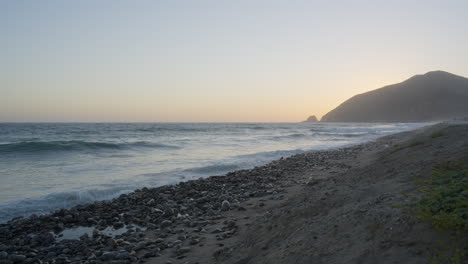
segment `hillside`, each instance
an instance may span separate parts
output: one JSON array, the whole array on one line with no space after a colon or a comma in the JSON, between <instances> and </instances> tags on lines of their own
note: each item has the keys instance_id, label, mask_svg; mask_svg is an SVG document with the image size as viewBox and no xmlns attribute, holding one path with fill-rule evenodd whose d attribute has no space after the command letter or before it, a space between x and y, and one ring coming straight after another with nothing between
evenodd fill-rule
<instances>
[{"instance_id":1,"label":"hillside","mask_svg":"<svg viewBox=\"0 0 468 264\"><path fill-rule=\"evenodd\" d=\"M400 83L387 86L378 89L354 96L323 116L322 122L414 122L445 120L464 116L468 115L468 79L466 78L442 71L433 71L422 75L416 75Z\"/></svg>"}]
</instances>

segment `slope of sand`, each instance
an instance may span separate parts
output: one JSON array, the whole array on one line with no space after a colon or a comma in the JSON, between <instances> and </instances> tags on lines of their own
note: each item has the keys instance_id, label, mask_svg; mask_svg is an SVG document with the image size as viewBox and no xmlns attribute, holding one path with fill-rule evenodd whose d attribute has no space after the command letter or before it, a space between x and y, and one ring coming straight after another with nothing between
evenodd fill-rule
<instances>
[{"instance_id":1,"label":"slope of sand","mask_svg":"<svg viewBox=\"0 0 468 264\"><path fill-rule=\"evenodd\" d=\"M285 192L282 200L271 199L267 197L247 200L241 204L245 211L231 210L222 214L224 221L234 221L237 225L237 234L229 238L218 240L210 231L214 229L209 225L205 227L207 235L203 235L203 244L194 248L180 260L175 255L167 254L149 261L153 263L335 263L426 263L429 250L437 247L437 241L450 245L449 241L429 224L419 223L411 213L403 209L398 209L393 206L408 201L402 193L414 193L416 186L412 176L428 175L434 165L447 161L459 161L468 162L468 125L456 125L440 124L434 126L389 136L355 147L342 150L301 154L273 163L288 172L285 176ZM441 131L444 136L432 138L431 133Z\"/></svg>"}]
</instances>

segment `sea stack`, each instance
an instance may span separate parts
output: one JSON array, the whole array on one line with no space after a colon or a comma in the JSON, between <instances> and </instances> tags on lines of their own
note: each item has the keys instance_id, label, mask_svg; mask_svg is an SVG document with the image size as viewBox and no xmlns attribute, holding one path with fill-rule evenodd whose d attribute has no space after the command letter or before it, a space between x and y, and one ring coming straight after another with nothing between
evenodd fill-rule
<instances>
[{"instance_id":1,"label":"sea stack","mask_svg":"<svg viewBox=\"0 0 468 264\"><path fill-rule=\"evenodd\" d=\"M314 115L313 115L308 118L306 119L308 120L302 121L306 123L313 122L318 122L318 120L316 116Z\"/></svg>"}]
</instances>

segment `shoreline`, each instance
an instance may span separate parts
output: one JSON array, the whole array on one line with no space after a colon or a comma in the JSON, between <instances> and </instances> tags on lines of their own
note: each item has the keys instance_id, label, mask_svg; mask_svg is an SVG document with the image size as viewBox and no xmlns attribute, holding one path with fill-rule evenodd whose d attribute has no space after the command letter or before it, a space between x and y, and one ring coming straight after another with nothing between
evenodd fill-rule
<instances>
[{"instance_id":1,"label":"shoreline","mask_svg":"<svg viewBox=\"0 0 468 264\"><path fill-rule=\"evenodd\" d=\"M116 263L132 263L142 261L158 263L201 263L230 262L240 252L247 256L249 251L238 244L249 236L249 227L258 225L265 217L294 199L307 188L316 188L332 180L332 184L337 184L336 176L375 162L374 156L399 142L403 142L416 134L449 127L449 124L438 124L394 134L354 146L335 150L306 152L271 162L251 169L232 172L222 176L214 176L160 187L139 189L111 200L101 201L59 210L51 214L13 219L4 224L0 224L0 263L34 263L56 261L62 262L85 261L89 263L111 262ZM71 234L71 240L59 238L60 234L66 233L78 226L90 228L84 233ZM259 250L269 251L268 246Z\"/></svg>"},{"instance_id":2,"label":"shoreline","mask_svg":"<svg viewBox=\"0 0 468 264\"><path fill-rule=\"evenodd\" d=\"M155 187L215 175L223 175L233 170L248 169L265 164L279 158L310 151L328 150L355 145L389 134L429 124L420 124L392 124L388 125L376 124L362 126L358 124L338 126L284 126L276 124L270 124L266 126L251 126L229 127L227 133L237 134L238 129L252 131L252 136L236 136L239 140L228 141L224 140L204 140L199 149L207 153L201 163L196 160L196 149L190 144L183 146L175 140L163 145L179 146L175 148L145 148L153 143L152 138L130 143L124 140L116 142L108 139L110 145L102 145L98 139L91 135L89 140L70 141L70 140L47 139L39 145L33 142L25 141L4 145L2 150L6 155L2 165L5 176L1 187L0 224L19 216L38 215L51 213L62 208L71 208L76 205L91 203L95 201L109 200L143 187ZM176 129L169 127L134 127L134 131L150 131ZM202 127L181 127L182 131L192 129L196 130L212 129L211 134L225 127L212 128ZM221 144L225 141L228 152L216 147L205 146L211 141ZM87 133L96 128L84 127L76 127ZM41 157L44 152L46 156L43 161L38 162L35 157ZM257 143L251 141L257 137L261 137ZM120 127L114 128L110 131L121 131ZM109 138L115 137L114 132L110 132ZM33 173L27 169L37 167ZM68 127L63 130L73 133Z\"/></svg>"}]
</instances>

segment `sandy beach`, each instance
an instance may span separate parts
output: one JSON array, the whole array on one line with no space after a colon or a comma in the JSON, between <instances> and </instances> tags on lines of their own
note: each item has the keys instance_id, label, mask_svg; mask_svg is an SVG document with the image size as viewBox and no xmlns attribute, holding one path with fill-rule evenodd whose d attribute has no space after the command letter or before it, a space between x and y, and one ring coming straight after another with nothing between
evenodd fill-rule
<instances>
[{"instance_id":1,"label":"sandy beach","mask_svg":"<svg viewBox=\"0 0 468 264\"><path fill-rule=\"evenodd\" d=\"M256 168L155 188L143 188L115 199L59 210L53 214L14 219L0 226L0 263L261 263L422 263L427 261L427 251L436 246L437 241L452 243L434 229L430 224L418 222L410 211L393 206L409 200L404 194L414 193L417 187L413 177L427 175L435 164L450 161L468 162L468 124L439 124L432 126L388 136L356 146L336 150L312 152L286 157ZM438 131L442 136L434 138L429 135Z\"/></svg>"}]
</instances>

